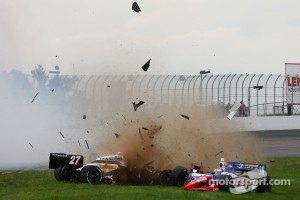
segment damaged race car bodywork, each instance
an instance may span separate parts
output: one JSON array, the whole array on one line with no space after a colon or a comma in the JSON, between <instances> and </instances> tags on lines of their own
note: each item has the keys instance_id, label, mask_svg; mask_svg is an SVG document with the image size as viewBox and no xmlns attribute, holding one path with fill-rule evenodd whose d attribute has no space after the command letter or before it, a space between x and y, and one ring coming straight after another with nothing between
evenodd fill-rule
<instances>
[{"instance_id":1,"label":"damaged race car bodywork","mask_svg":"<svg viewBox=\"0 0 300 200\"><path fill-rule=\"evenodd\" d=\"M134 168L129 170L123 161L123 157L120 152L115 155L111 155L100 157L93 161L84 165L83 166L83 161L84 157L81 155L73 155L61 153L50 153L49 169L54 169L54 176L56 180L61 181L63 180L81 182L87 182L91 184L107 183L126 184L151 184L170 185L170 178L171 170L167 170L161 171L155 170L151 165L152 162L147 163L142 169Z\"/></svg>"},{"instance_id":2,"label":"damaged race car bodywork","mask_svg":"<svg viewBox=\"0 0 300 200\"><path fill-rule=\"evenodd\" d=\"M182 174L175 177L177 180L181 180L177 186L183 186L186 190L209 191L216 191L220 190L225 191L229 191L234 194L242 194L248 192L254 191L259 192L270 192L272 188L271 181L271 177L267 175L266 168L266 164L257 164L237 162L227 162L226 164L222 158L218 168L211 172L205 173L200 173L194 169L192 173L188 173L186 168L182 167L178 174Z\"/></svg>"},{"instance_id":3,"label":"damaged race car bodywork","mask_svg":"<svg viewBox=\"0 0 300 200\"><path fill-rule=\"evenodd\" d=\"M119 153L115 155L111 155L100 157L93 161L84 165L83 164L84 157L81 155L73 155L62 153L50 153L49 169L54 169L54 176L56 180L61 181L63 180L81 182L87 182L91 184L105 183L110 182L115 182L120 184L127 183L129 178L127 169L123 161L123 156Z\"/></svg>"}]
</instances>

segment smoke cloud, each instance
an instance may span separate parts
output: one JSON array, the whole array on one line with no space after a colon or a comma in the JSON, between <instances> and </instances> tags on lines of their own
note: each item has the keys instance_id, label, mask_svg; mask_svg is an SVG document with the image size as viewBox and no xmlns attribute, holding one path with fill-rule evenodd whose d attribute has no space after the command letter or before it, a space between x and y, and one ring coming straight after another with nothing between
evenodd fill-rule
<instances>
[{"instance_id":1,"label":"smoke cloud","mask_svg":"<svg viewBox=\"0 0 300 200\"><path fill-rule=\"evenodd\" d=\"M102 99L96 100L92 103L86 104L84 109L88 112L86 121L83 124L90 132L83 135L88 138L91 149L82 151L82 148L76 148L79 153L83 153L87 159L86 162L91 161L97 157L120 152L124 155L126 164L130 167L141 167L150 162L158 169L168 169L180 165L188 167L203 164L207 170L215 167L222 157L229 161L234 161L257 162L261 160L261 144L258 138L250 133L244 132L235 132L236 129L227 118L222 107L215 106L191 105L186 106L180 105L156 104L152 102L147 102L147 98L139 97L134 97L131 92L124 90L123 84L114 83L105 91L111 95L105 95L105 101ZM136 102L145 101L136 111L131 103L136 101ZM244 129L239 126L239 130Z\"/></svg>"},{"instance_id":2,"label":"smoke cloud","mask_svg":"<svg viewBox=\"0 0 300 200\"><path fill-rule=\"evenodd\" d=\"M170 169L178 165L182 165L191 168L202 163L206 170L214 169L222 156L227 161L259 162L261 153L261 144L255 136L246 132L236 132L229 120L218 120L225 117L223 108L217 106L189 105L173 105L148 102L148 98L133 96L131 91L124 88L125 82L116 82L103 89L103 96L99 98L87 99L83 93L70 94L71 98L66 98L66 91L59 93L59 87L47 89L43 91L26 90L26 93L17 95L16 91L23 91L23 89L11 90L19 87L19 83L6 87L2 86L1 91L4 97L0 99L2 110L0 117L2 129L0 145L1 149L0 153L1 163L43 163L47 165L50 152L58 152L74 154L81 154L85 156L85 163L90 162L97 157L122 152L128 167L141 167L151 162L158 169ZM141 102L145 102L135 110L132 102ZM39 93L32 103L31 101L38 91Z\"/></svg>"}]
</instances>

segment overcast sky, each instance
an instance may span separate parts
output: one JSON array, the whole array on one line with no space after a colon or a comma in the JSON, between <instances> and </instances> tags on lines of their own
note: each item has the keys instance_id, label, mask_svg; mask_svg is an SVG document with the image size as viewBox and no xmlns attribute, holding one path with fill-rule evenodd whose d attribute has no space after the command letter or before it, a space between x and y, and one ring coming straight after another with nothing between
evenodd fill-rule
<instances>
[{"instance_id":1,"label":"overcast sky","mask_svg":"<svg viewBox=\"0 0 300 200\"><path fill-rule=\"evenodd\" d=\"M138 13L131 10L132 0L0 0L0 70L18 69L27 73L40 63L48 70L54 70L54 65L59 65L63 74L199 74L199 70L210 70L213 74L246 73L284 74L284 62L300 62L300 0L171 0L137 0L142 12ZM146 73L140 68L151 58L150 69Z\"/></svg>"}]
</instances>

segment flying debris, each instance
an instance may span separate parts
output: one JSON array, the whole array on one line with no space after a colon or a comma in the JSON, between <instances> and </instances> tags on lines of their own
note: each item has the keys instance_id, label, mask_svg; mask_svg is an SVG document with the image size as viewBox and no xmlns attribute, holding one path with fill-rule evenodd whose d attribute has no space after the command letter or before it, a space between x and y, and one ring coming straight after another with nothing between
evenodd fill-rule
<instances>
[{"instance_id":1,"label":"flying debris","mask_svg":"<svg viewBox=\"0 0 300 200\"><path fill-rule=\"evenodd\" d=\"M54 89L52 89L52 92L54 92Z\"/></svg>"},{"instance_id":2,"label":"flying debris","mask_svg":"<svg viewBox=\"0 0 300 200\"><path fill-rule=\"evenodd\" d=\"M151 57L142 67L143 70L146 71L147 71L150 65Z\"/></svg>"},{"instance_id":3,"label":"flying debris","mask_svg":"<svg viewBox=\"0 0 300 200\"><path fill-rule=\"evenodd\" d=\"M222 150L218 152L215 156L217 156L225 151Z\"/></svg>"},{"instance_id":4,"label":"flying debris","mask_svg":"<svg viewBox=\"0 0 300 200\"><path fill-rule=\"evenodd\" d=\"M119 135L120 134L114 133L117 139L118 138L121 136Z\"/></svg>"},{"instance_id":5,"label":"flying debris","mask_svg":"<svg viewBox=\"0 0 300 200\"><path fill-rule=\"evenodd\" d=\"M64 138L64 136L60 131L60 135Z\"/></svg>"},{"instance_id":6,"label":"flying debris","mask_svg":"<svg viewBox=\"0 0 300 200\"><path fill-rule=\"evenodd\" d=\"M144 128L141 129L149 131L149 129L147 128L142 127Z\"/></svg>"},{"instance_id":7,"label":"flying debris","mask_svg":"<svg viewBox=\"0 0 300 200\"><path fill-rule=\"evenodd\" d=\"M181 114L179 115L182 116L182 117L187 119L188 120L189 120L189 116Z\"/></svg>"},{"instance_id":8,"label":"flying debris","mask_svg":"<svg viewBox=\"0 0 300 200\"><path fill-rule=\"evenodd\" d=\"M35 98L33 98L31 103L33 103L33 102L39 93L39 92L33 97Z\"/></svg>"},{"instance_id":9,"label":"flying debris","mask_svg":"<svg viewBox=\"0 0 300 200\"><path fill-rule=\"evenodd\" d=\"M133 10L138 13L139 12L142 10L140 9L138 4L136 3L138 2L134 2L132 5L132 10Z\"/></svg>"},{"instance_id":10,"label":"flying debris","mask_svg":"<svg viewBox=\"0 0 300 200\"><path fill-rule=\"evenodd\" d=\"M227 117L230 121L235 115L238 111L240 106L241 106L241 103L237 101L236 101L232 107L230 108L229 112L230 112Z\"/></svg>"},{"instance_id":11,"label":"flying debris","mask_svg":"<svg viewBox=\"0 0 300 200\"><path fill-rule=\"evenodd\" d=\"M160 118L164 115L161 115L156 118Z\"/></svg>"},{"instance_id":12,"label":"flying debris","mask_svg":"<svg viewBox=\"0 0 300 200\"><path fill-rule=\"evenodd\" d=\"M139 136L142 142L144 142L144 138L141 133L142 132L139 132ZM139 128L139 130L140 130L140 129Z\"/></svg>"},{"instance_id":13,"label":"flying debris","mask_svg":"<svg viewBox=\"0 0 300 200\"><path fill-rule=\"evenodd\" d=\"M78 139L78 143L81 148L81 145Z\"/></svg>"},{"instance_id":14,"label":"flying debris","mask_svg":"<svg viewBox=\"0 0 300 200\"><path fill-rule=\"evenodd\" d=\"M33 146L30 142L29 144L31 147L32 149L33 147Z\"/></svg>"},{"instance_id":15,"label":"flying debris","mask_svg":"<svg viewBox=\"0 0 300 200\"><path fill-rule=\"evenodd\" d=\"M88 143L86 139L85 141L88 149L90 149Z\"/></svg>"},{"instance_id":16,"label":"flying debris","mask_svg":"<svg viewBox=\"0 0 300 200\"><path fill-rule=\"evenodd\" d=\"M83 119L86 119L86 115L83 115Z\"/></svg>"},{"instance_id":17,"label":"flying debris","mask_svg":"<svg viewBox=\"0 0 300 200\"><path fill-rule=\"evenodd\" d=\"M110 87L110 85L107 85L107 87Z\"/></svg>"},{"instance_id":18,"label":"flying debris","mask_svg":"<svg viewBox=\"0 0 300 200\"><path fill-rule=\"evenodd\" d=\"M144 104L146 102L141 101L140 102L136 104L135 102L131 102L133 103L134 111L136 111L138 107Z\"/></svg>"}]
</instances>

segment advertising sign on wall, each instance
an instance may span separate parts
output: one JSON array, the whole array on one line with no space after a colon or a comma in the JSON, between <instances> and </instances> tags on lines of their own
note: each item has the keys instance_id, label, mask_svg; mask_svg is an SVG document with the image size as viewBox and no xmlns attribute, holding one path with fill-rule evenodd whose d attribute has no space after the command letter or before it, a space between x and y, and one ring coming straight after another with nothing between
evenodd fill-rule
<instances>
[{"instance_id":1,"label":"advertising sign on wall","mask_svg":"<svg viewBox=\"0 0 300 200\"><path fill-rule=\"evenodd\" d=\"M300 63L285 63L285 67L286 85L286 100L288 105L300 105Z\"/></svg>"}]
</instances>

